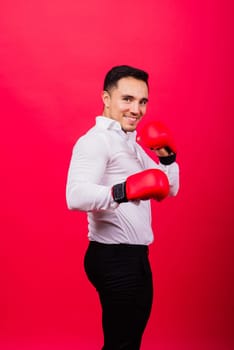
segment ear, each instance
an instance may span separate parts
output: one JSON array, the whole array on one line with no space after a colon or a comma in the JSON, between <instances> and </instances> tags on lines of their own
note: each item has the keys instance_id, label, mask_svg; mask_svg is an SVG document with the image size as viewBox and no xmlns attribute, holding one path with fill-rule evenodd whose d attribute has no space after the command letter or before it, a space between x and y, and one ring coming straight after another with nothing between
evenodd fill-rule
<instances>
[{"instance_id":1,"label":"ear","mask_svg":"<svg viewBox=\"0 0 234 350\"><path fill-rule=\"evenodd\" d=\"M102 94L102 100L105 107L108 108L110 104L110 95L107 91L103 91Z\"/></svg>"}]
</instances>

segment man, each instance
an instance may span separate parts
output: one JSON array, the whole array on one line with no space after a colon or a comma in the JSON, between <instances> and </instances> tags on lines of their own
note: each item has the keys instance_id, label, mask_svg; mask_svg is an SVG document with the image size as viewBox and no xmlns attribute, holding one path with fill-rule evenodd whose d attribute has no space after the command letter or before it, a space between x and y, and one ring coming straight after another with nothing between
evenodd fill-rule
<instances>
[{"instance_id":1,"label":"man","mask_svg":"<svg viewBox=\"0 0 234 350\"><path fill-rule=\"evenodd\" d=\"M89 244L85 257L85 270L89 279L98 292L102 308L102 322L104 337L104 343L103 350L140 350L141 339L151 311L153 290L151 269L148 258L148 246L153 240L153 234L151 226L151 214L150 199L162 200L169 195L176 195L179 187L179 169L175 159L175 149L171 138L163 124L153 125L153 129L146 130L142 136L142 140L151 141L150 146L158 155L159 163L154 162L136 141L136 127L146 112L148 100L148 74L140 69L128 66L115 66L105 76L102 98L104 107L102 115L96 118L96 125L78 140L74 147L68 174L66 196L69 209L86 211L88 216L88 232Z\"/></svg>"}]
</instances>

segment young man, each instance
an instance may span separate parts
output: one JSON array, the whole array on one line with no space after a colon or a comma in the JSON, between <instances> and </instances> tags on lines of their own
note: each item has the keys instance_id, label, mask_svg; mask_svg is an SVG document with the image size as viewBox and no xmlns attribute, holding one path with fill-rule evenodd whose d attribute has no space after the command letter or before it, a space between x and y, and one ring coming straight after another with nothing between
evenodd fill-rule
<instances>
[{"instance_id":1,"label":"young man","mask_svg":"<svg viewBox=\"0 0 234 350\"><path fill-rule=\"evenodd\" d=\"M102 115L96 118L96 125L78 140L74 147L68 174L66 194L68 209L86 211L88 216L88 235L89 243L84 262L87 276L98 292L102 308L102 322L104 337L104 343L103 350L140 350L141 339L151 311L153 291L151 270L148 258L148 246L153 240L153 234L151 226L151 214L150 199L162 200L169 195L176 195L179 187L179 170L178 165L175 161L175 154L170 137L162 126L152 135L146 131L145 136L158 156L159 164L153 161L136 141L136 127L146 112L148 100L148 74L140 69L128 66L115 66L105 76L102 98L104 106Z\"/></svg>"}]
</instances>

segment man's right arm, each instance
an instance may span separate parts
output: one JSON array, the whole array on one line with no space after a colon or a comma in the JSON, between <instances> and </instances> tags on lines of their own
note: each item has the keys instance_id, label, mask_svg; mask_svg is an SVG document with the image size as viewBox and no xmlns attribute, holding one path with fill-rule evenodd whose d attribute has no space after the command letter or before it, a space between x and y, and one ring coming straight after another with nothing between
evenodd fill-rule
<instances>
[{"instance_id":1,"label":"man's right arm","mask_svg":"<svg viewBox=\"0 0 234 350\"><path fill-rule=\"evenodd\" d=\"M105 173L106 166L108 159L108 148L104 138L100 135L86 135L79 139L79 140L74 147L68 172L66 188L66 200L69 209L74 210L88 211L114 209L119 205L113 199L111 192L111 187L100 185L102 179Z\"/></svg>"}]
</instances>

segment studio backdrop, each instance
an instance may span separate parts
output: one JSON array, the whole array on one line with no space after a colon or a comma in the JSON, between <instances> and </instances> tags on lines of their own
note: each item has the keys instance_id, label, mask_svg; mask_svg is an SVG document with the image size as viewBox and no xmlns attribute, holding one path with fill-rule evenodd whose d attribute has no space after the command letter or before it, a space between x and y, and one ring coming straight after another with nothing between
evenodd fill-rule
<instances>
[{"instance_id":1,"label":"studio backdrop","mask_svg":"<svg viewBox=\"0 0 234 350\"><path fill-rule=\"evenodd\" d=\"M177 158L181 168L181 188L177 198L169 198L161 203L152 202L155 239L150 249L154 283L154 300L152 312L142 343L142 350L204 350L228 350L233 348L233 160L233 31L232 23L233 2L229 0L171 0L119 1L95 0L80 1L68 0L3 0L0 4L0 149L1 156L0 189L0 347L4 350L100 349L102 344L101 315L97 294L86 278L83 266L83 258L88 243L86 213L70 211L66 207L65 192L67 173L73 146L78 138L95 123L95 117L102 112L101 94L104 75L113 65L128 64L147 70L150 77L149 109L140 126L151 118L164 121L173 132L178 150Z\"/></svg>"}]
</instances>

